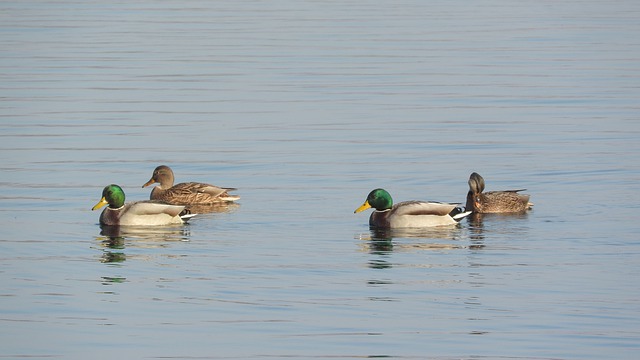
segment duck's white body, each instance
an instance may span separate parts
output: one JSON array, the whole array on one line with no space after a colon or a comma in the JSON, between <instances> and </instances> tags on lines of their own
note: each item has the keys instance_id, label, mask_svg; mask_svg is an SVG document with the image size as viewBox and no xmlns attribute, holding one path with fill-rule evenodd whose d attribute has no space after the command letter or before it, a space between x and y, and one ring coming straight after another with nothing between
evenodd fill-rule
<instances>
[{"instance_id":1,"label":"duck's white body","mask_svg":"<svg viewBox=\"0 0 640 360\"><path fill-rule=\"evenodd\" d=\"M372 212L369 221L369 225L373 227L388 228L413 228L455 225L463 218L472 212L463 212L453 215L449 215L456 209L457 204L421 201L407 201L393 205L392 209L384 210L376 210Z\"/></svg>"},{"instance_id":2,"label":"duck's white body","mask_svg":"<svg viewBox=\"0 0 640 360\"><path fill-rule=\"evenodd\" d=\"M119 208L112 208L108 207L103 210L100 217L100 224L105 225L142 226L166 225L173 224L181 224L185 221L180 217L180 213L184 210L184 206L171 205L148 201L141 201L126 204ZM192 217L187 215L185 219Z\"/></svg>"}]
</instances>

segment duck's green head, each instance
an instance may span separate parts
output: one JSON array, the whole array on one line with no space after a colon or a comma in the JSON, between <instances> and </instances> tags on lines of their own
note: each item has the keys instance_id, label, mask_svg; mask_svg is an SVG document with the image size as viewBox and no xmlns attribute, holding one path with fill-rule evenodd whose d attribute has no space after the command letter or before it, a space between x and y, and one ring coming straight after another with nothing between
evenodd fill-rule
<instances>
[{"instance_id":1,"label":"duck's green head","mask_svg":"<svg viewBox=\"0 0 640 360\"><path fill-rule=\"evenodd\" d=\"M106 186L103 190L101 199L91 210L95 210L100 208L107 204L108 204L110 208L119 208L123 206L125 201L125 195L121 187L113 184Z\"/></svg>"},{"instance_id":2,"label":"duck's green head","mask_svg":"<svg viewBox=\"0 0 640 360\"><path fill-rule=\"evenodd\" d=\"M393 201L391 196L386 190L382 189L375 189L369 193L367 198L363 205L362 205L353 212L357 213L365 210L371 208L381 211L390 209L393 205Z\"/></svg>"}]
</instances>

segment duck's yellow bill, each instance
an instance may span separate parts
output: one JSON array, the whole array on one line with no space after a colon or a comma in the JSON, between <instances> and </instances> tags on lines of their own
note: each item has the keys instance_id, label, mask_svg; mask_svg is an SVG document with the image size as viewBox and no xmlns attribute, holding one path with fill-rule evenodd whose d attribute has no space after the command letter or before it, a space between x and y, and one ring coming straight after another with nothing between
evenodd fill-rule
<instances>
[{"instance_id":1,"label":"duck's yellow bill","mask_svg":"<svg viewBox=\"0 0 640 360\"><path fill-rule=\"evenodd\" d=\"M93 206L92 210L95 210L100 208L108 204L107 199L106 201L105 197L102 197L100 201L94 206Z\"/></svg>"},{"instance_id":2,"label":"duck's yellow bill","mask_svg":"<svg viewBox=\"0 0 640 360\"><path fill-rule=\"evenodd\" d=\"M371 205L367 202L369 201L365 201L361 206L354 211L354 213L358 213L367 209L371 208Z\"/></svg>"}]
</instances>

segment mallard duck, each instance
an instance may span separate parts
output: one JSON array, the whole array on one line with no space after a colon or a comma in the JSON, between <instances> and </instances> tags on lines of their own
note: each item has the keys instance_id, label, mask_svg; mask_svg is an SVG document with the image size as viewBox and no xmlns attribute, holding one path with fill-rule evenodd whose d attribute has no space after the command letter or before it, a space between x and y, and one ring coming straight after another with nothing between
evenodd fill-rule
<instances>
[{"instance_id":1,"label":"mallard duck","mask_svg":"<svg viewBox=\"0 0 640 360\"><path fill-rule=\"evenodd\" d=\"M457 224L463 218L471 213L470 211L466 212L454 204L436 202L418 201L407 201L398 203L394 205L390 195L385 189L375 189L369 193L366 200L354 213L360 212L370 208L374 208L369 220L369 226L376 228L391 228L428 227Z\"/></svg>"},{"instance_id":2,"label":"mallard duck","mask_svg":"<svg viewBox=\"0 0 640 360\"><path fill-rule=\"evenodd\" d=\"M228 194L229 191L238 190L234 188L223 188L208 184L195 182L179 183L174 185L174 175L172 170L168 166L162 165L156 167L150 180L142 186L143 188L154 183L160 183L159 186L154 187L150 195L150 200L158 200L177 205L200 205L235 201L241 198L236 195L232 195Z\"/></svg>"},{"instance_id":3,"label":"mallard duck","mask_svg":"<svg viewBox=\"0 0 640 360\"><path fill-rule=\"evenodd\" d=\"M529 201L530 195L517 193L526 189L499 191L484 192L485 184L483 177L473 171L468 181L469 189L467 196L466 208L476 213L522 213L534 206Z\"/></svg>"},{"instance_id":4,"label":"mallard duck","mask_svg":"<svg viewBox=\"0 0 640 360\"><path fill-rule=\"evenodd\" d=\"M106 186L103 190L101 200L91 210L96 210L108 204L108 207L104 209L100 216L100 225L112 225L135 226L181 224L193 216L192 214L180 215L184 210L184 206L171 205L154 201L144 201L125 203L125 194L121 187L114 184Z\"/></svg>"}]
</instances>

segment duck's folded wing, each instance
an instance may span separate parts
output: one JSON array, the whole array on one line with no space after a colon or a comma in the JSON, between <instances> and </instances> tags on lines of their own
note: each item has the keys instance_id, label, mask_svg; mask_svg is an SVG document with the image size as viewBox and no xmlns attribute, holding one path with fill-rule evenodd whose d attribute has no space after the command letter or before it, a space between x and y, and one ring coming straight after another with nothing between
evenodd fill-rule
<instances>
[{"instance_id":1,"label":"duck's folded wing","mask_svg":"<svg viewBox=\"0 0 640 360\"><path fill-rule=\"evenodd\" d=\"M399 203L394 206L394 210L395 214L400 215L431 215L444 216L449 214L452 210L456 208L457 204L442 203L438 202L416 201L408 201Z\"/></svg>"},{"instance_id":2,"label":"duck's folded wing","mask_svg":"<svg viewBox=\"0 0 640 360\"><path fill-rule=\"evenodd\" d=\"M183 183L177 184L172 187L172 191L176 191L176 193L182 193L186 194L191 193L205 193L213 197L217 197L229 191L237 190L233 188L223 188L213 185L203 183L191 182L187 183Z\"/></svg>"},{"instance_id":3,"label":"duck's folded wing","mask_svg":"<svg viewBox=\"0 0 640 360\"><path fill-rule=\"evenodd\" d=\"M492 201L503 201L501 202L510 201L525 201L531 197L527 194L522 194L518 192L526 190L524 189L520 190L496 191L484 193L485 197Z\"/></svg>"},{"instance_id":4,"label":"duck's folded wing","mask_svg":"<svg viewBox=\"0 0 640 360\"><path fill-rule=\"evenodd\" d=\"M164 204L162 203L151 201L142 201L131 204L127 211L135 215L155 215L164 214L172 216L172 217L177 216L184 210L184 206Z\"/></svg>"}]
</instances>

